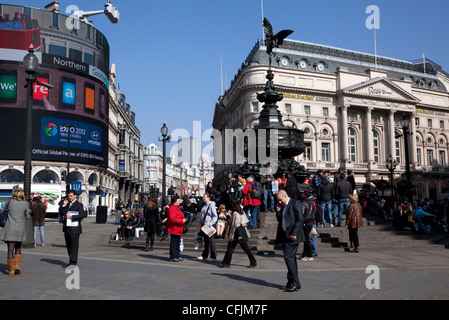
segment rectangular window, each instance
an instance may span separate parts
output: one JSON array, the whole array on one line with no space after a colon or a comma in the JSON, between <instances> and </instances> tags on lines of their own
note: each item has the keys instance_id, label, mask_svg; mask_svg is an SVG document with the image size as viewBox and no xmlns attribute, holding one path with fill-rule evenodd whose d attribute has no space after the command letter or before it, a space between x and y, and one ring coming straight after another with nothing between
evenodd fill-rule
<instances>
[{"instance_id":1,"label":"rectangular window","mask_svg":"<svg viewBox=\"0 0 449 320\"><path fill-rule=\"evenodd\" d=\"M93 55L88 53L84 53L84 61L86 64L93 65Z\"/></svg>"},{"instance_id":2,"label":"rectangular window","mask_svg":"<svg viewBox=\"0 0 449 320\"><path fill-rule=\"evenodd\" d=\"M357 113L353 112L349 112L347 113L348 115L348 120L351 121L356 121L357 119Z\"/></svg>"},{"instance_id":3,"label":"rectangular window","mask_svg":"<svg viewBox=\"0 0 449 320\"><path fill-rule=\"evenodd\" d=\"M259 103L257 102L252 102L252 112L259 112Z\"/></svg>"},{"instance_id":4,"label":"rectangular window","mask_svg":"<svg viewBox=\"0 0 449 320\"><path fill-rule=\"evenodd\" d=\"M443 165L444 167L446 162L445 151L439 151L439 165L443 167Z\"/></svg>"},{"instance_id":5,"label":"rectangular window","mask_svg":"<svg viewBox=\"0 0 449 320\"><path fill-rule=\"evenodd\" d=\"M428 127L431 128L432 128L432 119L428 119Z\"/></svg>"},{"instance_id":6,"label":"rectangular window","mask_svg":"<svg viewBox=\"0 0 449 320\"><path fill-rule=\"evenodd\" d=\"M395 139L395 150L396 162L399 164L401 164L401 142L399 138L397 139Z\"/></svg>"},{"instance_id":7,"label":"rectangular window","mask_svg":"<svg viewBox=\"0 0 449 320\"><path fill-rule=\"evenodd\" d=\"M119 144L124 145L125 143L125 137L126 133L125 129L120 129L119 138Z\"/></svg>"},{"instance_id":8,"label":"rectangular window","mask_svg":"<svg viewBox=\"0 0 449 320\"><path fill-rule=\"evenodd\" d=\"M285 113L287 114L291 114L291 104L285 104Z\"/></svg>"},{"instance_id":9,"label":"rectangular window","mask_svg":"<svg viewBox=\"0 0 449 320\"><path fill-rule=\"evenodd\" d=\"M420 125L420 118L416 117L415 120L415 125L418 126Z\"/></svg>"},{"instance_id":10,"label":"rectangular window","mask_svg":"<svg viewBox=\"0 0 449 320\"><path fill-rule=\"evenodd\" d=\"M330 144L328 143L322 143L322 161L325 162L330 162Z\"/></svg>"},{"instance_id":11,"label":"rectangular window","mask_svg":"<svg viewBox=\"0 0 449 320\"><path fill-rule=\"evenodd\" d=\"M310 116L310 106L306 105L305 107L304 105L304 113L306 116Z\"/></svg>"},{"instance_id":12,"label":"rectangular window","mask_svg":"<svg viewBox=\"0 0 449 320\"><path fill-rule=\"evenodd\" d=\"M432 166L433 158L433 150L427 150L427 164L428 166Z\"/></svg>"},{"instance_id":13,"label":"rectangular window","mask_svg":"<svg viewBox=\"0 0 449 320\"><path fill-rule=\"evenodd\" d=\"M51 44L49 46L49 53L53 55L64 57L66 57L66 49L65 47Z\"/></svg>"},{"instance_id":14,"label":"rectangular window","mask_svg":"<svg viewBox=\"0 0 449 320\"><path fill-rule=\"evenodd\" d=\"M305 146L305 150L303 156L305 161L312 161L312 146L310 142L308 144L306 141Z\"/></svg>"},{"instance_id":15,"label":"rectangular window","mask_svg":"<svg viewBox=\"0 0 449 320\"><path fill-rule=\"evenodd\" d=\"M440 121L440 129L444 129L444 121Z\"/></svg>"},{"instance_id":16,"label":"rectangular window","mask_svg":"<svg viewBox=\"0 0 449 320\"><path fill-rule=\"evenodd\" d=\"M379 123L380 121L380 116L377 114L372 114L372 122L375 123Z\"/></svg>"},{"instance_id":17,"label":"rectangular window","mask_svg":"<svg viewBox=\"0 0 449 320\"><path fill-rule=\"evenodd\" d=\"M422 158L421 153L421 149L417 149L417 161L418 165L421 165L422 164L421 159Z\"/></svg>"},{"instance_id":18,"label":"rectangular window","mask_svg":"<svg viewBox=\"0 0 449 320\"><path fill-rule=\"evenodd\" d=\"M83 55L82 51L71 48L69 50L69 58L82 62Z\"/></svg>"},{"instance_id":19,"label":"rectangular window","mask_svg":"<svg viewBox=\"0 0 449 320\"><path fill-rule=\"evenodd\" d=\"M52 23L51 27L58 28L59 26L59 14L57 13L52 13Z\"/></svg>"},{"instance_id":20,"label":"rectangular window","mask_svg":"<svg viewBox=\"0 0 449 320\"><path fill-rule=\"evenodd\" d=\"M327 118L328 116L329 118L329 109L327 107L323 107L323 116Z\"/></svg>"}]
</instances>

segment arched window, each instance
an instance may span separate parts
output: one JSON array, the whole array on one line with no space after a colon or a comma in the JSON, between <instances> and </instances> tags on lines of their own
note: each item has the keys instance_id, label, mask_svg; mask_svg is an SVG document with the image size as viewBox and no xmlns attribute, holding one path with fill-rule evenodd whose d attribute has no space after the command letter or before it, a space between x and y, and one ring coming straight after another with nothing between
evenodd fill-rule
<instances>
[{"instance_id":1,"label":"arched window","mask_svg":"<svg viewBox=\"0 0 449 320\"><path fill-rule=\"evenodd\" d=\"M356 156L357 152L356 135L356 133L354 129L350 128L348 130L348 148L349 160L353 162L356 162L357 158Z\"/></svg>"},{"instance_id":2,"label":"arched window","mask_svg":"<svg viewBox=\"0 0 449 320\"><path fill-rule=\"evenodd\" d=\"M59 184L60 182L60 180L57 174L54 172L50 170L43 170L39 172L33 177L33 183L37 183L54 184Z\"/></svg>"},{"instance_id":3,"label":"arched window","mask_svg":"<svg viewBox=\"0 0 449 320\"><path fill-rule=\"evenodd\" d=\"M2 171L0 174L0 183L23 183L24 181L24 177L23 173L15 169L9 169Z\"/></svg>"},{"instance_id":4,"label":"arched window","mask_svg":"<svg viewBox=\"0 0 449 320\"><path fill-rule=\"evenodd\" d=\"M75 181L79 181L83 183L84 181L83 176L77 171L71 171L69 175L69 179L71 182Z\"/></svg>"},{"instance_id":5,"label":"arched window","mask_svg":"<svg viewBox=\"0 0 449 320\"><path fill-rule=\"evenodd\" d=\"M98 179L97 174L94 173L90 175L88 181L89 185L93 186L97 186L98 184Z\"/></svg>"},{"instance_id":6,"label":"arched window","mask_svg":"<svg viewBox=\"0 0 449 320\"><path fill-rule=\"evenodd\" d=\"M379 163L379 156L380 158L379 149L379 135L377 131L373 131L373 135L374 151L374 161L377 163Z\"/></svg>"}]
</instances>

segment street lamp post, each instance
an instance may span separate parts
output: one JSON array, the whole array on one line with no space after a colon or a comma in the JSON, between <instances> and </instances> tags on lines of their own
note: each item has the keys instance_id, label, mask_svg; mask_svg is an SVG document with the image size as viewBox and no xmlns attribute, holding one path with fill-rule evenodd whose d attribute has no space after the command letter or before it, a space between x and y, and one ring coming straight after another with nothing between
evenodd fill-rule
<instances>
[{"instance_id":1,"label":"street lamp post","mask_svg":"<svg viewBox=\"0 0 449 320\"><path fill-rule=\"evenodd\" d=\"M39 82L34 76L37 70L39 63L38 59L34 53L33 45L30 45L28 53L23 60L25 71L28 75L26 79L27 97L27 103L25 125L25 141L24 164L24 191L26 199L31 207L31 185L32 163L32 137L33 133L32 129L33 121L33 98L34 84L36 83L50 89L54 87L46 83ZM23 245L24 248L33 247L33 233L32 222L27 222L26 226L27 232L27 240Z\"/></svg>"},{"instance_id":2,"label":"street lamp post","mask_svg":"<svg viewBox=\"0 0 449 320\"><path fill-rule=\"evenodd\" d=\"M410 120L408 116L404 113L403 118L400 122L401 126L403 130L404 142L405 153L406 165L406 171L407 187L408 201L413 202L413 194L411 182L410 164L409 153L409 142L408 138L411 134L409 131Z\"/></svg>"},{"instance_id":3,"label":"street lamp post","mask_svg":"<svg viewBox=\"0 0 449 320\"><path fill-rule=\"evenodd\" d=\"M171 141L171 136L168 135L168 129L166 125L165 121L162 128L161 129L162 139L158 140L163 142L163 167L162 188L162 205L165 206L167 202L166 201L166 143Z\"/></svg>"},{"instance_id":4,"label":"street lamp post","mask_svg":"<svg viewBox=\"0 0 449 320\"><path fill-rule=\"evenodd\" d=\"M36 73L39 63L37 56L34 53L33 45L30 45L28 53L23 60L25 71L28 75L26 79L27 97L26 120L25 125L26 129L25 138L24 169L24 191L27 201L31 201L31 182L32 160L32 141L33 107L33 98L34 84L36 83L41 86L51 89L54 87L47 83L43 83L34 78L34 74Z\"/></svg>"},{"instance_id":5,"label":"street lamp post","mask_svg":"<svg viewBox=\"0 0 449 320\"><path fill-rule=\"evenodd\" d=\"M391 195L393 198L394 194L394 179L393 174L397 166L397 163L395 159L393 160L392 154L391 156L390 154L390 158L386 161L388 170L390 171L390 175L391 191Z\"/></svg>"}]
</instances>

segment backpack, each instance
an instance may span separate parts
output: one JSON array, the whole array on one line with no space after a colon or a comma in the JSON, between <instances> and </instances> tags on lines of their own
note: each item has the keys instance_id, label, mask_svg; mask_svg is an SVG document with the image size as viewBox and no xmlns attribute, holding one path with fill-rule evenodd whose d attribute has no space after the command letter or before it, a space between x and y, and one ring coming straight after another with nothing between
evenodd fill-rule
<instances>
[{"instance_id":1,"label":"backpack","mask_svg":"<svg viewBox=\"0 0 449 320\"><path fill-rule=\"evenodd\" d=\"M251 190L250 195L252 199L260 199L262 195L262 188L259 182L254 182L253 186L252 184L251 186Z\"/></svg>"},{"instance_id":2,"label":"backpack","mask_svg":"<svg viewBox=\"0 0 449 320\"><path fill-rule=\"evenodd\" d=\"M315 222L317 223L321 222L321 221L323 214L323 210L322 206L315 201L313 202L316 210L315 213Z\"/></svg>"}]
</instances>

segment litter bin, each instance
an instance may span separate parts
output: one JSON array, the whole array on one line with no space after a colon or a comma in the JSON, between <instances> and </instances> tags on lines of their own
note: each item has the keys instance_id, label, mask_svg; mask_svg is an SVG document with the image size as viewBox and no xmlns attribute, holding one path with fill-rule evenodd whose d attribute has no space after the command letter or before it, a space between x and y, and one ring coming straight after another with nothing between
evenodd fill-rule
<instances>
[{"instance_id":1,"label":"litter bin","mask_svg":"<svg viewBox=\"0 0 449 320\"><path fill-rule=\"evenodd\" d=\"M105 224L107 221L107 215L108 207L106 206L97 206L96 217L96 223L101 224L99 223Z\"/></svg>"}]
</instances>

